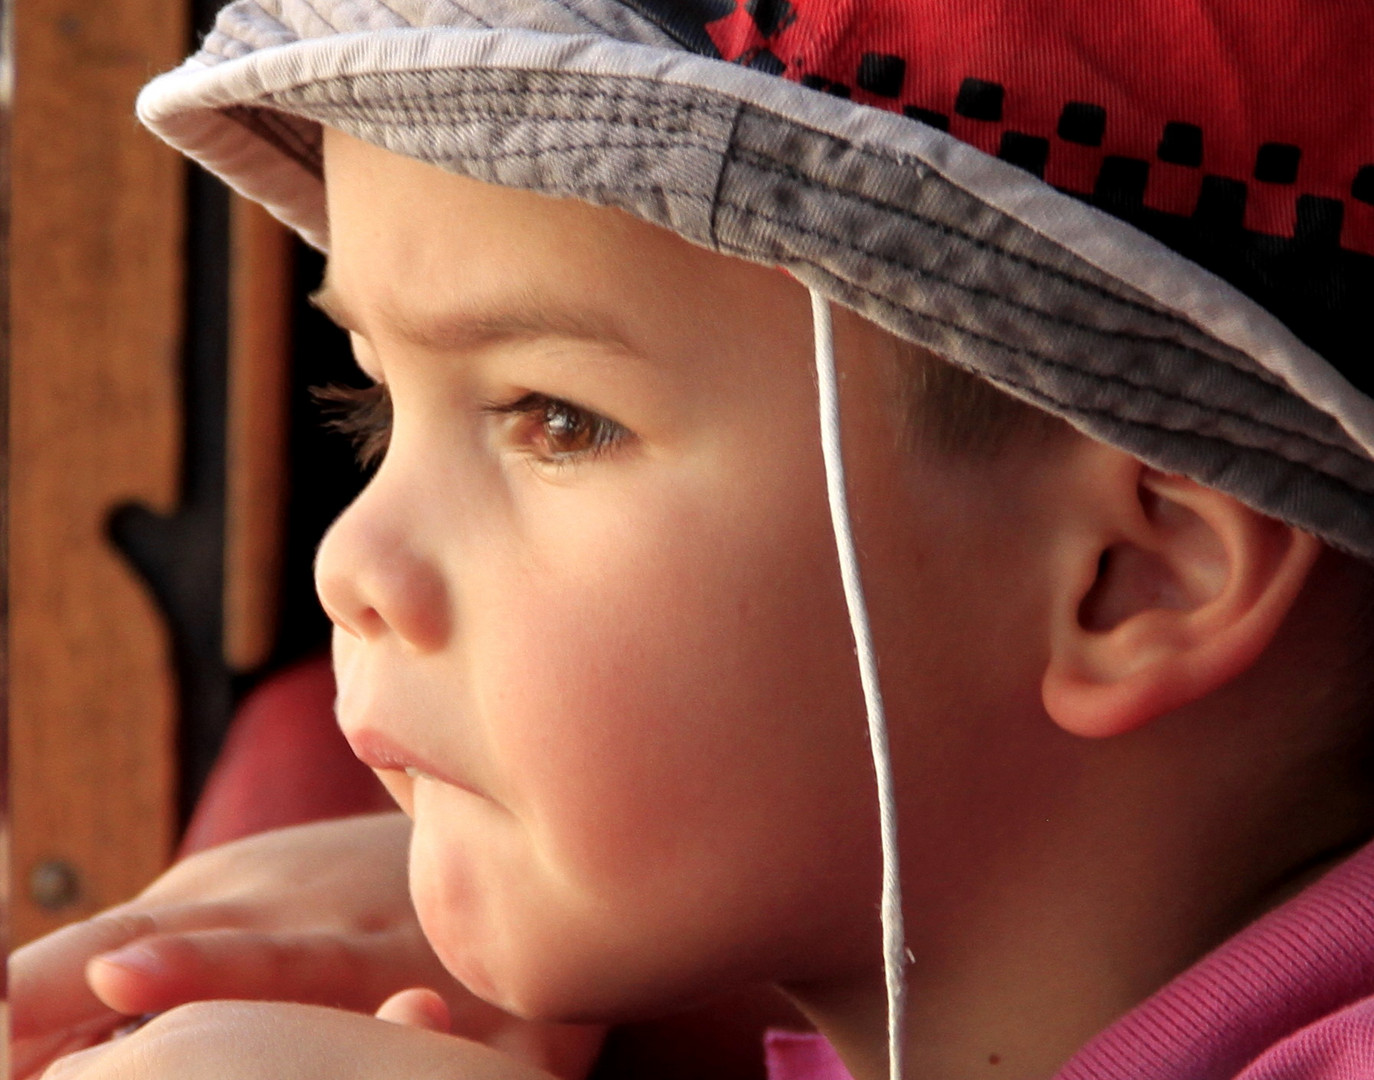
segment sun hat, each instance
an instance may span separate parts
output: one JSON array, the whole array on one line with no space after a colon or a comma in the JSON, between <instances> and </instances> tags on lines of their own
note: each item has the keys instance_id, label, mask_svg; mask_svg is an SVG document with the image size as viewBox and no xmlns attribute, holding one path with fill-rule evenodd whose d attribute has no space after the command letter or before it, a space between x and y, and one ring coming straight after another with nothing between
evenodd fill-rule
<instances>
[{"instance_id":1,"label":"sun hat","mask_svg":"<svg viewBox=\"0 0 1374 1080\"><path fill-rule=\"evenodd\" d=\"M193 58L143 89L138 114L156 133L268 208L318 248L329 246L321 177L320 124L477 179L619 207L714 250L786 268L810 288L1160 468L1192 476L1349 551L1374 559L1374 21L1371 0L1286 0L1256 8L1246 0L1136 0L1104 8L1089 0L301 0L240 0L227 6Z\"/></svg>"}]
</instances>

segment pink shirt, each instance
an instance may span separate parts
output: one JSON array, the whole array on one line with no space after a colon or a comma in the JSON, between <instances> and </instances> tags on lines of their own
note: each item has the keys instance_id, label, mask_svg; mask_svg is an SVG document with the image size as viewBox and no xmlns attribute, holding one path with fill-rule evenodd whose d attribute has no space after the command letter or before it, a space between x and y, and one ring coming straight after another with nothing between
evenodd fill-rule
<instances>
[{"instance_id":1,"label":"pink shirt","mask_svg":"<svg viewBox=\"0 0 1374 1080\"><path fill-rule=\"evenodd\" d=\"M1294 899L1252 924L1092 1040L1058 1074L1055 1080L1374 1080L1374 844L1370 844ZM848 1074L826 1041L817 1036L772 1032L765 1043L770 1080L848 1080Z\"/></svg>"}]
</instances>

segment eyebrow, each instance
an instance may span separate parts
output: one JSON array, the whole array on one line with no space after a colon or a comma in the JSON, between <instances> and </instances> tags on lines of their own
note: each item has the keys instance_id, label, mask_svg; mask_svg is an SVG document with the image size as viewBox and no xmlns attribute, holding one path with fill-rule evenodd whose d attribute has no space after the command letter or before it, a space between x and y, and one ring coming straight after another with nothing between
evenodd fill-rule
<instances>
[{"instance_id":1,"label":"eyebrow","mask_svg":"<svg viewBox=\"0 0 1374 1080\"><path fill-rule=\"evenodd\" d=\"M467 349L513 340L555 337L585 340L614 346L626 352L635 352L622 328L608 316L557 306L532 292L525 292L490 310L454 311L418 318L405 311L385 310L379 312L380 321L401 338L420 347L440 352ZM321 286L307 297L308 302L346 331L361 334L362 321L331 284L327 275Z\"/></svg>"}]
</instances>

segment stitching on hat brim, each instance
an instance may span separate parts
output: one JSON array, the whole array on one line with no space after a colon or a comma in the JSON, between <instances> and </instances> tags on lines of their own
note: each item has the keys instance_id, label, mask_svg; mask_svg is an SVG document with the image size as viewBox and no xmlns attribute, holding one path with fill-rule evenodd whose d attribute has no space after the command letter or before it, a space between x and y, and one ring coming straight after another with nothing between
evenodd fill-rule
<instances>
[{"instance_id":1,"label":"stitching on hat brim","mask_svg":"<svg viewBox=\"0 0 1374 1080\"><path fill-rule=\"evenodd\" d=\"M439 94L427 100L449 100L457 116L470 116L485 120L503 116L514 120L535 119L550 121L587 121L586 115L570 112L519 110L502 105L509 105L509 95L498 91L477 89L449 98ZM663 109L662 101L649 95L621 94L596 94L591 91L559 91L559 96L575 100L623 103ZM656 134L679 132L690 134L692 130L689 125L665 126L657 122L651 123L629 114L612 118L597 117L596 122L652 131ZM390 107L396 120L414 121L414 108L407 108L407 99L377 100L369 97L369 116L381 118L385 116L382 107ZM685 103L672 111L688 115L701 110L725 115L718 105ZM346 116L350 113L349 106L311 103L311 112L323 115L333 112ZM279 101L290 92L290 88L274 93L272 101ZM700 149L715 150L715 145L699 140L695 143ZM340 76L337 83L345 86L355 82L355 78ZM487 99L479 106L469 106L469 100L475 98Z\"/></svg>"}]
</instances>

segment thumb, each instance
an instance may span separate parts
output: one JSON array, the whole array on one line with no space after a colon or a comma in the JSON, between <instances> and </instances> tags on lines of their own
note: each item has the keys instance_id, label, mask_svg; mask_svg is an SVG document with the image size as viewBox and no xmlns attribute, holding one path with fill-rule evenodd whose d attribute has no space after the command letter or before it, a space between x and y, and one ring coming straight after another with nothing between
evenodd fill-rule
<instances>
[{"instance_id":1,"label":"thumb","mask_svg":"<svg viewBox=\"0 0 1374 1080\"><path fill-rule=\"evenodd\" d=\"M434 990L422 987L415 987L392 994L376 1011L376 1017L390 1022L445 1034L450 1033L451 1015L445 1000Z\"/></svg>"}]
</instances>

